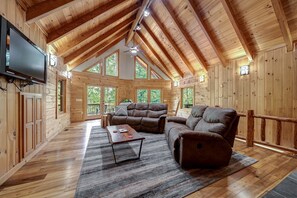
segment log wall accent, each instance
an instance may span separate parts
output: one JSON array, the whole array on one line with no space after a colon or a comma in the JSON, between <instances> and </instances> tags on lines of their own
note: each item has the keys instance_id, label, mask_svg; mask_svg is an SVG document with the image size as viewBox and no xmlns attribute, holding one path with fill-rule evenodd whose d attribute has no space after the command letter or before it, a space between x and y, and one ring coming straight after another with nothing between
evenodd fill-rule
<instances>
[{"instance_id":1,"label":"log wall accent","mask_svg":"<svg viewBox=\"0 0 297 198\"><path fill-rule=\"evenodd\" d=\"M245 76L239 76L240 65L248 64L247 58L238 59L231 61L225 68L218 64L210 67L207 75L206 82L199 83L199 74L195 77L184 78L180 83L180 87L173 90L172 102L176 104L180 97L180 88L195 85L195 104L205 104L213 106L218 105L222 107L230 107L234 108L239 112L245 113L249 110L254 110L254 114L258 114L282 117L297 118L297 52L287 52L286 47L282 47L265 52L262 52L255 56L254 62L250 63L250 74ZM266 120L265 127L265 138L263 135L263 125L261 131L261 119L255 119L255 132L254 137L257 142L263 140L274 144L279 143L283 146L294 148L294 129L296 134L296 130L293 123L282 123L282 132L280 135L280 140L277 140L277 123L270 120ZM241 117L238 132L238 136L246 137L247 133L246 124L246 118Z\"/></svg>"},{"instance_id":2,"label":"log wall accent","mask_svg":"<svg viewBox=\"0 0 297 198\"><path fill-rule=\"evenodd\" d=\"M131 98L135 103L136 99L136 89L140 88L155 89L162 89L162 102L169 104L168 110L172 110L176 107L172 104L171 95L171 81L163 80L136 80L138 79L132 80L125 80L113 77L105 76L98 74L87 72L73 72L71 83L71 121L73 122L82 121L86 119L85 113L86 111L86 88L88 85L112 87L117 87L117 103L126 98Z\"/></svg>"},{"instance_id":3,"label":"log wall accent","mask_svg":"<svg viewBox=\"0 0 297 198\"><path fill-rule=\"evenodd\" d=\"M0 90L0 183L7 175L10 170L10 174L14 167L20 167L20 163L19 158L19 148L18 144L19 138L19 119L18 115L20 110L19 107L19 100L18 95L19 91L14 84L8 84L3 76L0 76L0 86L7 88L6 92ZM48 74L47 85L38 85L28 86L22 89L24 92L35 93L39 93L43 95L44 107L43 115L44 123L44 129L47 139L63 129L70 123L70 102L66 102L68 111L64 115L60 115L57 120L54 117L56 83L55 80L55 74L57 70L65 70L63 62L60 58L59 65L57 68L48 68ZM40 28L35 24L28 25L25 21L25 13L20 6L14 1L1 1L0 14L3 16L13 24L37 45L45 51L46 51L46 39L44 34ZM67 98L70 101L70 88L68 88ZM15 83L19 85L19 81L17 79ZM71 83L67 83L69 87Z\"/></svg>"}]
</instances>

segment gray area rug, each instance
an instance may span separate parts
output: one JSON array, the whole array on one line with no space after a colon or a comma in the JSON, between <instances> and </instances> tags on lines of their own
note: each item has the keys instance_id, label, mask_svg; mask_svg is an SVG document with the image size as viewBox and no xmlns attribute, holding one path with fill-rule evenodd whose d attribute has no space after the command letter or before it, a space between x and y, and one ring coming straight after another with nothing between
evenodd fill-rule
<instances>
[{"instance_id":1,"label":"gray area rug","mask_svg":"<svg viewBox=\"0 0 297 198\"><path fill-rule=\"evenodd\" d=\"M297 171L295 171L288 176L279 184L273 189L263 196L265 198L296 198L297 196Z\"/></svg>"},{"instance_id":2,"label":"gray area rug","mask_svg":"<svg viewBox=\"0 0 297 198\"><path fill-rule=\"evenodd\" d=\"M167 144L164 134L156 134L142 133L146 138L143 143L142 151L140 160L129 161L118 164L114 163L111 145L109 144L106 130L98 127L93 127L91 132L89 141L76 191L75 197L160 197L182 197L213 183L252 164L257 160L234 152L231 160L229 166L219 169L202 169L184 170L180 168L173 158ZM135 157L138 152L140 142L137 141L132 143L126 144L115 145L117 160L123 160L131 157Z\"/></svg>"}]
</instances>

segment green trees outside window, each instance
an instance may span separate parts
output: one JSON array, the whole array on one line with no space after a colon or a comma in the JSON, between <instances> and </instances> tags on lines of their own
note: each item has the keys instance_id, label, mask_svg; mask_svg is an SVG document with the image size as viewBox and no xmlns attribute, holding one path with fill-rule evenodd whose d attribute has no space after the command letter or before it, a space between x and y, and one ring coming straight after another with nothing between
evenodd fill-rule
<instances>
[{"instance_id":1,"label":"green trees outside window","mask_svg":"<svg viewBox=\"0 0 297 198\"><path fill-rule=\"evenodd\" d=\"M110 55L111 56L106 57L105 62L105 71L106 75L113 76L118 76L118 52L116 52Z\"/></svg>"},{"instance_id":2,"label":"green trees outside window","mask_svg":"<svg viewBox=\"0 0 297 198\"><path fill-rule=\"evenodd\" d=\"M116 94L116 88L112 87L105 87L104 90L104 112L106 113L110 112L114 112L115 111L116 101L117 92Z\"/></svg>"},{"instance_id":3,"label":"green trees outside window","mask_svg":"<svg viewBox=\"0 0 297 198\"><path fill-rule=\"evenodd\" d=\"M148 101L148 90L146 89L138 89L137 92L137 102L140 103L147 103Z\"/></svg>"},{"instance_id":4,"label":"green trees outside window","mask_svg":"<svg viewBox=\"0 0 297 198\"><path fill-rule=\"evenodd\" d=\"M161 90L159 89L137 89L137 102L140 103L161 103Z\"/></svg>"},{"instance_id":5,"label":"green trees outside window","mask_svg":"<svg viewBox=\"0 0 297 198\"><path fill-rule=\"evenodd\" d=\"M96 65L92 67L87 70L88 72L97 73L101 73L101 70L99 62L97 65L96 63Z\"/></svg>"},{"instance_id":6,"label":"green trees outside window","mask_svg":"<svg viewBox=\"0 0 297 198\"><path fill-rule=\"evenodd\" d=\"M190 87L186 88L183 88L182 91L182 108L189 108L193 107L194 103L194 88Z\"/></svg>"},{"instance_id":7,"label":"green trees outside window","mask_svg":"<svg viewBox=\"0 0 297 198\"><path fill-rule=\"evenodd\" d=\"M159 89L152 89L154 90L150 90L150 103L161 103L161 90Z\"/></svg>"},{"instance_id":8,"label":"green trees outside window","mask_svg":"<svg viewBox=\"0 0 297 198\"><path fill-rule=\"evenodd\" d=\"M100 87L92 86L88 86L87 89L87 116L92 116L101 114L100 113L100 109L101 93L101 89Z\"/></svg>"},{"instance_id":9,"label":"green trees outside window","mask_svg":"<svg viewBox=\"0 0 297 198\"><path fill-rule=\"evenodd\" d=\"M138 79L147 79L148 75L147 74L147 64L142 60L138 57L136 57L135 60L135 77Z\"/></svg>"}]
</instances>

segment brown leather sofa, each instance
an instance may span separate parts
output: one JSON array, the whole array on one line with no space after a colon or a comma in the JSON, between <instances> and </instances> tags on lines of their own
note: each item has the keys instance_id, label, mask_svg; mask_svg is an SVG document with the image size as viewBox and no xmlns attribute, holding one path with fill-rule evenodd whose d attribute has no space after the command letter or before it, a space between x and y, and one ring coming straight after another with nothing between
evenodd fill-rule
<instances>
[{"instance_id":1,"label":"brown leather sofa","mask_svg":"<svg viewBox=\"0 0 297 198\"><path fill-rule=\"evenodd\" d=\"M232 149L234 141L239 120L239 117L234 109L203 106L194 106L189 117L188 118L176 117L168 117L164 130L168 145L176 161L180 164L182 168L190 168L201 167L214 168L228 165L232 154Z\"/></svg>"},{"instance_id":2,"label":"brown leather sofa","mask_svg":"<svg viewBox=\"0 0 297 198\"><path fill-rule=\"evenodd\" d=\"M145 132L158 133L163 133L164 129L167 111L168 107L167 108L167 104L158 104L136 103L132 103L127 106L127 108L128 116L116 116L115 113L109 113L108 116L108 120L110 124L110 125L114 125L127 124L129 125L137 131Z\"/></svg>"}]
</instances>

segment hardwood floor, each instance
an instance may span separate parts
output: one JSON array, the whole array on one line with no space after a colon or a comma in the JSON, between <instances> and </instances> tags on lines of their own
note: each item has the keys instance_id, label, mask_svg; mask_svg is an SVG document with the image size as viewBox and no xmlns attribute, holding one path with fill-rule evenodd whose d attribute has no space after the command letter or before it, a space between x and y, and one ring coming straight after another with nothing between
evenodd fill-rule
<instances>
[{"instance_id":1,"label":"hardwood floor","mask_svg":"<svg viewBox=\"0 0 297 198\"><path fill-rule=\"evenodd\" d=\"M100 121L89 121L81 123L73 123L65 130L59 134L42 150L30 161L0 187L0 197L28 197L32 198L37 197L73 197L74 195L85 151L92 126L100 125ZM297 159L273 151L258 147L247 148L243 142L236 141L234 149L239 152L249 156L255 158L259 161L253 165L223 179L189 196L190 197L258 197L275 186L286 176L297 167Z\"/></svg>"}]
</instances>

